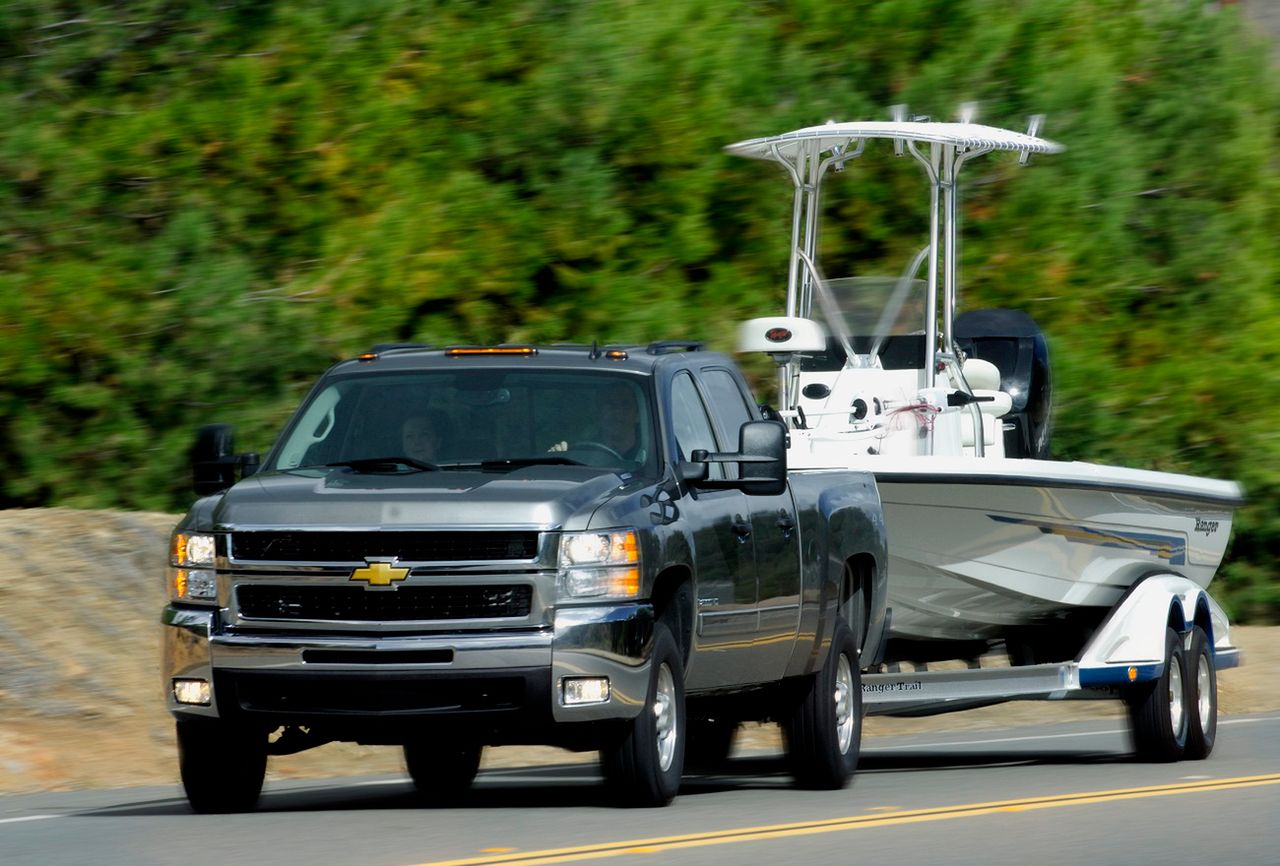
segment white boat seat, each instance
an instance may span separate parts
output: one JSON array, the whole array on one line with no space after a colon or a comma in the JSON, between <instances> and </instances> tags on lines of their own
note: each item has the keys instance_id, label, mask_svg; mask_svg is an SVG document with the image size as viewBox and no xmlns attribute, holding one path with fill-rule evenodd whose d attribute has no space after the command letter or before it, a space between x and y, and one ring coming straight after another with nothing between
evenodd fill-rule
<instances>
[{"instance_id":1,"label":"white boat seat","mask_svg":"<svg viewBox=\"0 0 1280 866\"><path fill-rule=\"evenodd\" d=\"M963 377L976 394L979 390L986 391L996 391L1000 390L1001 373L994 363L978 358L972 357L965 360L962 367Z\"/></svg>"},{"instance_id":2,"label":"white boat seat","mask_svg":"<svg viewBox=\"0 0 1280 866\"><path fill-rule=\"evenodd\" d=\"M997 435L1002 426L998 419L1012 409L1012 401L1010 395L1002 391L988 390L974 390L975 397L990 397L995 399L975 404L980 407L985 446L993 446ZM974 429L974 420L972 409L964 407L961 411L960 423L961 441L962 447L972 448L975 444Z\"/></svg>"}]
</instances>

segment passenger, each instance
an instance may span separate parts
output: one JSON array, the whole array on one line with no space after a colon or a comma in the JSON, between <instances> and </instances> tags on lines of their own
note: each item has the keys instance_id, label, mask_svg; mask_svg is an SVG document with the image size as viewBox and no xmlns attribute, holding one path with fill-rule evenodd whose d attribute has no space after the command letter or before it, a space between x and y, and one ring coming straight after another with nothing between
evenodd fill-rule
<instances>
[{"instance_id":1,"label":"passenger","mask_svg":"<svg viewBox=\"0 0 1280 866\"><path fill-rule=\"evenodd\" d=\"M447 415L439 410L428 410L422 414L413 416L405 420L401 429L401 440L404 456L428 463L438 462L441 458L442 448L448 440L451 429L451 424Z\"/></svg>"}]
</instances>

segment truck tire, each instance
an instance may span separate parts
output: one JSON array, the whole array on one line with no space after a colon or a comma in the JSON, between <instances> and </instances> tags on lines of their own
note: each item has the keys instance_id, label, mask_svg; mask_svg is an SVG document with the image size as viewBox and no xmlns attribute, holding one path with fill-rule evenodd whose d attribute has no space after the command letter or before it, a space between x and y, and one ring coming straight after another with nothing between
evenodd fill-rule
<instances>
[{"instance_id":1,"label":"truck tire","mask_svg":"<svg viewBox=\"0 0 1280 866\"><path fill-rule=\"evenodd\" d=\"M218 719L178 720L176 726L181 781L190 806L196 813L225 813L251 811L258 801L265 776L267 739L265 733Z\"/></svg>"},{"instance_id":2,"label":"truck tire","mask_svg":"<svg viewBox=\"0 0 1280 866\"><path fill-rule=\"evenodd\" d=\"M463 795L470 787L477 773L484 746L468 744L433 743L428 741L414 741L404 745L403 749L405 765L420 798L430 804L446 805Z\"/></svg>"},{"instance_id":3,"label":"truck tire","mask_svg":"<svg viewBox=\"0 0 1280 866\"><path fill-rule=\"evenodd\" d=\"M720 719L693 719L689 721L684 765L686 769L702 772L712 772L722 769L728 762L739 725L736 721Z\"/></svg>"},{"instance_id":4,"label":"truck tire","mask_svg":"<svg viewBox=\"0 0 1280 866\"><path fill-rule=\"evenodd\" d=\"M1180 636L1173 628L1167 628L1164 667L1160 677L1154 682L1135 687L1127 699L1135 751L1140 759L1153 762L1170 762L1180 760L1184 755L1188 741L1189 723L1189 709L1193 706L1188 699L1189 681L1185 654Z\"/></svg>"},{"instance_id":5,"label":"truck tire","mask_svg":"<svg viewBox=\"0 0 1280 866\"><path fill-rule=\"evenodd\" d=\"M857 645L852 632L840 621L833 637L830 651L822 670L810 677L796 706L783 725L788 762L797 784L803 788L830 790L842 788L848 783L858 763L862 725L862 697Z\"/></svg>"},{"instance_id":6,"label":"truck tire","mask_svg":"<svg viewBox=\"0 0 1280 866\"><path fill-rule=\"evenodd\" d=\"M1188 722L1189 728L1184 755L1185 759L1198 760L1207 758L1213 750L1216 734L1218 703L1217 696L1216 669L1207 634L1198 626L1193 629L1191 642L1187 657L1190 686L1188 705L1190 709Z\"/></svg>"},{"instance_id":7,"label":"truck tire","mask_svg":"<svg viewBox=\"0 0 1280 866\"><path fill-rule=\"evenodd\" d=\"M601 766L607 784L624 805L648 807L668 805L679 790L684 761L686 725L683 664L680 653L666 623L658 622L654 627L650 681L645 706L636 717L628 722L620 735L601 749Z\"/></svg>"}]
</instances>

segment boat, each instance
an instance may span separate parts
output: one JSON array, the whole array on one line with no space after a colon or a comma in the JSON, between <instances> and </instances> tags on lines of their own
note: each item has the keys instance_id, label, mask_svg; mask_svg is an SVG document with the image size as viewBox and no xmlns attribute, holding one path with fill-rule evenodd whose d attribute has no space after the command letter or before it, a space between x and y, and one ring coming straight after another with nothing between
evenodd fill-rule
<instances>
[{"instance_id":1,"label":"boat","mask_svg":"<svg viewBox=\"0 0 1280 866\"><path fill-rule=\"evenodd\" d=\"M853 468L874 472L882 498L888 534L888 645L875 657L887 664L969 659L1003 648L1014 666L1078 659L1134 587L1154 575L1179 577L1207 589L1225 554L1234 511L1245 500L1237 483L1148 470L1054 460L1050 455L1052 393L1048 343L1033 319L1021 310L959 310L959 176L968 161L990 153L1015 155L1021 163L1064 150L1039 134L1040 117L1024 133L975 123L971 114L954 123L907 117L902 109L889 121L834 122L729 145L728 153L780 164L793 183L792 233L785 314L750 320L741 326L739 350L768 353L777 365L778 399L774 416L789 426L788 467L795 472ZM927 238L899 275L826 279L817 258L824 182L875 146L888 146L922 166L930 198ZM1219 668L1237 660L1223 608L1204 593Z\"/></svg>"}]
</instances>

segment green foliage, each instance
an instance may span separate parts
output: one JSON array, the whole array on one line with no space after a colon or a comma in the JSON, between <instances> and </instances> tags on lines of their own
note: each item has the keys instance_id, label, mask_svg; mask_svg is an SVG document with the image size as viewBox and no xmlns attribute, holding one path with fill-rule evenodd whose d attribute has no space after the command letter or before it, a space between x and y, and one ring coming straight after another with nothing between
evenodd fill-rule
<instances>
[{"instance_id":1,"label":"green foliage","mask_svg":"<svg viewBox=\"0 0 1280 866\"><path fill-rule=\"evenodd\" d=\"M263 450L321 368L379 341L620 340L701 337L726 350L736 321L777 309L783 291L791 196L780 171L723 155L722 144L827 120L883 117L894 102L944 118L962 101L979 101L983 119L1006 125L1039 111L1068 151L1025 170L991 157L968 169L962 277L965 306L1021 306L1041 321L1055 354L1058 456L1240 479L1250 495L1221 584L1237 616L1280 618L1280 590L1273 566L1280 543L1280 464L1277 284L1277 85L1260 47L1250 45L1233 7L1177 0L859 0L843 3L697 0L675 5L634 2L239 2L13 0L0 9L0 105L9 121L0 142L0 504L180 508L188 501L186 450L195 427L219 419L237 424L242 447ZM925 202L915 164L869 153L834 184L823 257L828 274L897 272L923 243Z\"/></svg>"}]
</instances>

